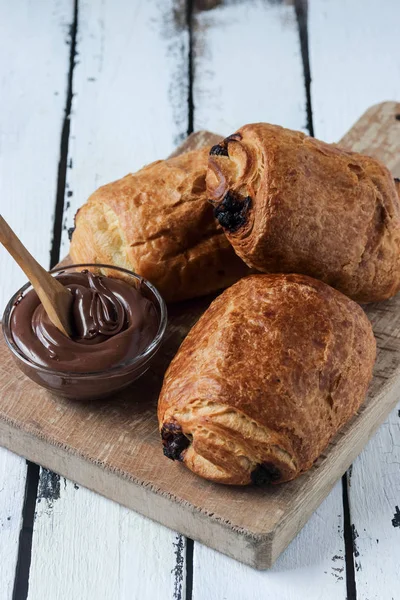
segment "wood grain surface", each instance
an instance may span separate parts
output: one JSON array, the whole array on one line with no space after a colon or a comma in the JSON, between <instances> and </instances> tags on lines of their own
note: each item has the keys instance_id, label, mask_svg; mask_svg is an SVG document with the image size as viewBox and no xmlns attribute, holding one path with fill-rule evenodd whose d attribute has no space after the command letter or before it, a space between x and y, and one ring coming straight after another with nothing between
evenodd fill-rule
<instances>
[{"instance_id":1,"label":"wood grain surface","mask_svg":"<svg viewBox=\"0 0 400 600\"><path fill-rule=\"evenodd\" d=\"M2 398L0 416L0 443L9 448L119 502L248 564L260 569L269 567L305 523L355 457L395 403L398 386L400 347L400 297L369 307L368 311L378 342L378 354L374 377L367 399L360 412L339 434L310 471L294 481L280 486L242 489L219 486L200 479L183 467L165 459L161 454L155 410L163 373L183 337L210 301L206 298L173 306L170 312L170 322L164 346L150 371L134 385L110 401L72 402L57 398L33 384L17 371L4 345L1 349L0 389ZM386 122L386 128L400 127L394 116L400 111L400 105L389 103L375 108L380 120ZM393 136L398 141L388 151L397 153L400 148L400 137ZM371 117L369 113L365 122L365 128L370 127ZM197 146L195 134L190 141L190 147Z\"/></svg>"}]
</instances>

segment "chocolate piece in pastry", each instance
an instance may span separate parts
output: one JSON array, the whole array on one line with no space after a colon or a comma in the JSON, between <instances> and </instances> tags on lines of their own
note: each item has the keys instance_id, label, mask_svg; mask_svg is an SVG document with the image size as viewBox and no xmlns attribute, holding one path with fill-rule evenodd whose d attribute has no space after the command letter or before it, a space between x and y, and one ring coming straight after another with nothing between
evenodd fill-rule
<instances>
[{"instance_id":1,"label":"chocolate piece in pastry","mask_svg":"<svg viewBox=\"0 0 400 600\"><path fill-rule=\"evenodd\" d=\"M375 359L376 345L371 326L361 307L349 298L320 281L301 275L271 274L246 277L225 291L215 300L186 337L166 374L159 400L158 417L165 456L182 462L190 469L204 478L225 484L276 483L290 480L310 468L329 442L346 422L357 412L365 397Z\"/></svg>"},{"instance_id":2,"label":"chocolate piece in pastry","mask_svg":"<svg viewBox=\"0 0 400 600\"><path fill-rule=\"evenodd\" d=\"M210 153L207 177L208 195L215 207L215 216L224 229L237 254L250 266L262 272L293 272L307 274L326 282L357 301L364 302L383 300L396 294L400 287L400 202L393 178L385 166L376 159L351 152L306 136L302 133L263 123L243 126L236 134L225 139L220 145L224 152L213 149Z\"/></svg>"},{"instance_id":3,"label":"chocolate piece in pastry","mask_svg":"<svg viewBox=\"0 0 400 600\"><path fill-rule=\"evenodd\" d=\"M174 301L206 294L228 286L250 271L245 264L237 257L213 215L213 209L207 201L205 179L207 164L208 148L186 153L170 159L153 163L139 171L98 189L76 215L76 228L72 237L70 252L73 261L77 263L105 263L132 270L148 279L156 286L167 301Z\"/></svg>"}]
</instances>

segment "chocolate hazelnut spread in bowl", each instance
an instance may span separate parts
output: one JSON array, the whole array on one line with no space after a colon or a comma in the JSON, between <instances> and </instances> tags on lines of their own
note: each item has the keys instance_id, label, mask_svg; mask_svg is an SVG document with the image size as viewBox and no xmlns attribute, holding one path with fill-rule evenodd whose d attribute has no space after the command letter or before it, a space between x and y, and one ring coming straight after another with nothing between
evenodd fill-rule
<instances>
[{"instance_id":1,"label":"chocolate hazelnut spread in bowl","mask_svg":"<svg viewBox=\"0 0 400 600\"><path fill-rule=\"evenodd\" d=\"M167 312L165 304L158 291L145 279L128 270L107 265L84 264L68 266L50 272L71 291L73 298L70 315L73 335L69 339L55 327L47 315L36 293L28 282L9 301L3 317L3 329L6 341L19 368L35 382L59 395L77 399L103 398L127 386L143 374L148 369L152 359L160 347L167 323ZM112 276L103 276L102 272L112 273Z\"/></svg>"}]
</instances>

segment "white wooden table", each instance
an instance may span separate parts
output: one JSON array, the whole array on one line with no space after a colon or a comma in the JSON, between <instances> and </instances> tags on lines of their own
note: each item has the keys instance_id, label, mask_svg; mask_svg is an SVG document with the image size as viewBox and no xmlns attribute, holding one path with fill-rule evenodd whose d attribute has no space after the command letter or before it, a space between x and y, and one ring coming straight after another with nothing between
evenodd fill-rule
<instances>
[{"instance_id":1,"label":"white wooden table","mask_svg":"<svg viewBox=\"0 0 400 600\"><path fill-rule=\"evenodd\" d=\"M190 131L204 128L227 135L245 122L264 120L313 133L326 141L337 141L368 106L377 102L400 99L400 0L312 0L306 1L272 0L74 0L0 0L0 209L42 265L52 266L68 249L68 233L75 211L95 188L168 154ZM33 600L155 600L159 599L232 600L400 600L400 404L270 572L257 572L5 451L0 448L0 599ZM25 278L4 252L0 252L0 309Z\"/></svg>"}]
</instances>

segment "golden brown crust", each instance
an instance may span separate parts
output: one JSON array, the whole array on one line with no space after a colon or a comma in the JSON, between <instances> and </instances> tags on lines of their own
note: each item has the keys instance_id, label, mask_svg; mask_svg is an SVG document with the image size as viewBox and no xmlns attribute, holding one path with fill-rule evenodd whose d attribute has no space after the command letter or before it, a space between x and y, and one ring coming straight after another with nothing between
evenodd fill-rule
<instances>
[{"instance_id":1,"label":"golden brown crust","mask_svg":"<svg viewBox=\"0 0 400 600\"><path fill-rule=\"evenodd\" d=\"M72 238L70 254L74 262L90 262L110 264L132 270L150 280L169 302L206 294L228 286L250 271L243 262L236 256L219 225L215 221L212 208L207 201L205 181L208 150L203 149L186 153L172 159L153 163L139 171L98 189L76 215L76 228Z\"/></svg>"},{"instance_id":2,"label":"golden brown crust","mask_svg":"<svg viewBox=\"0 0 400 600\"><path fill-rule=\"evenodd\" d=\"M243 126L237 133L223 142L224 154L210 155L207 181L209 197L216 207L217 216L237 254L250 266L264 272L289 272L304 273L325 281L357 301L367 302L385 299L395 295L400 287L400 203L392 175L378 160L342 149L306 136L302 133L262 123Z\"/></svg>"},{"instance_id":3,"label":"golden brown crust","mask_svg":"<svg viewBox=\"0 0 400 600\"><path fill-rule=\"evenodd\" d=\"M166 455L179 460L201 477L227 484L249 484L253 478L280 482L292 479L310 467L340 428L355 414L363 401L372 375L376 346L371 326L364 312L356 303L324 283L302 275L254 275L243 279L224 292L215 300L186 337L166 374L159 400L158 415Z\"/></svg>"}]
</instances>

